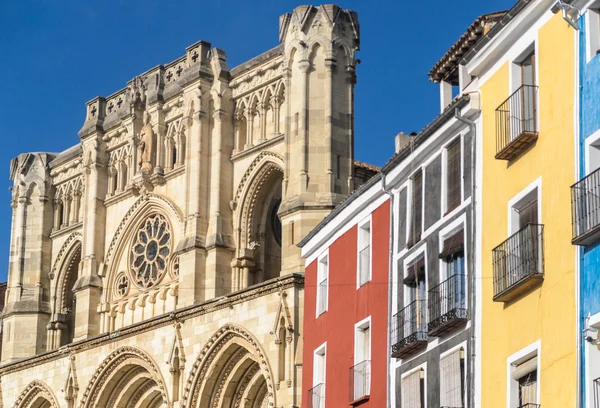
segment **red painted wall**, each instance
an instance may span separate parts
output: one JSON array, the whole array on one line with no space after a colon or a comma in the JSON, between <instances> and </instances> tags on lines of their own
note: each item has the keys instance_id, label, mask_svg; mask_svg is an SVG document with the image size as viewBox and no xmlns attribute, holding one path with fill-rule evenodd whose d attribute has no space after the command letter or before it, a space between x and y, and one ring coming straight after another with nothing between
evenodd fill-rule
<instances>
[{"instance_id":1,"label":"red painted wall","mask_svg":"<svg viewBox=\"0 0 600 408\"><path fill-rule=\"evenodd\" d=\"M308 407L308 392L313 386L313 355L316 348L327 341L326 357L325 408L350 407L350 368L355 365L354 358L354 350L355 324L371 315L371 374L370 397L361 407L386 407L388 328L388 305L390 206L388 200L372 213L371 233L372 239L372 280L357 290L357 226L352 227L329 247L329 298L327 311L316 318L317 259L305 269L305 305L304 309L302 407Z\"/></svg>"}]
</instances>

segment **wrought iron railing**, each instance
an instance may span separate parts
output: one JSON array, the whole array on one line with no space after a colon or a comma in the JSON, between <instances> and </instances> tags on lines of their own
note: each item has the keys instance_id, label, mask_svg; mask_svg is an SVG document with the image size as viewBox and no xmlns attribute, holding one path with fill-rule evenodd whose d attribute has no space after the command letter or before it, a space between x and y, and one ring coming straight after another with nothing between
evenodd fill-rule
<instances>
[{"instance_id":1,"label":"wrought iron railing","mask_svg":"<svg viewBox=\"0 0 600 408\"><path fill-rule=\"evenodd\" d=\"M600 168L576 183L571 188L571 199L573 238L574 243L580 242L582 238L598 228L600 224Z\"/></svg>"},{"instance_id":2,"label":"wrought iron railing","mask_svg":"<svg viewBox=\"0 0 600 408\"><path fill-rule=\"evenodd\" d=\"M528 224L505 241L493 249L493 262L494 270L493 274L494 294L495 298L529 278L533 276L542 276L544 271L543 238L543 225L539 224Z\"/></svg>"},{"instance_id":3,"label":"wrought iron railing","mask_svg":"<svg viewBox=\"0 0 600 408\"><path fill-rule=\"evenodd\" d=\"M308 391L308 408L325 408L325 383L320 383Z\"/></svg>"},{"instance_id":4,"label":"wrought iron railing","mask_svg":"<svg viewBox=\"0 0 600 408\"><path fill-rule=\"evenodd\" d=\"M496 158L501 159L509 160L526 148L532 141L536 139L538 134L537 115L537 107L538 87L530 85L522 85L496 109L496 123L497 151Z\"/></svg>"},{"instance_id":5,"label":"wrought iron railing","mask_svg":"<svg viewBox=\"0 0 600 408\"><path fill-rule=\"evenodd\" d=\"M392 354L395 358L401 356L404 349L410 348L414 345L419 343L426 342L428 338L427 333L427 328L426 315L427 309L426 300L416 300L408 305L394 316L392 323Z\"/></svg>"},{"instance_id":6,"label":"wrought iron railing","mask_svg":"<svg viewBox=\"0 0 600 408\"><path fill-rule=\"evenodd\" d=\"M371 250L370 245L369 244L359 252L359 284L362 285L368 281L369 281L370 272L371 264Z\"/></svg>"},{"instance_id":7,"label":"wrought iron railing","mask_svg":"<svg viewBox=\"0 0 600 408\"><path fill-rule=\"evenodd\" d=\"M350 402L358 400L369 395L370 392L371 364L370 360L365 360L350 368Z\"/></svg>"},{"instance_id":8,"label":"wrought iron railing","mask_svg":"<svg viewBox=\"0 0 600 408\"><path fill-rule=\"evenodd\" d=\"M467 315L466 292L466 276L461 274L455 274L430 290L428 295L429 317L428 330L430 333L455 320L459 320L466 319Z\"/></svg>"},{"instance_id":9,"label":"wrought iron railing","mask_svg":"<svg viewBox=\"0 0 600 408\"><path fill-rule=\"evenodd\" d=\"M317 314L319 315L323 313L327 310L328 296L328 279L326 278L319 282L317 290L318 291L317 296L318 299L317 304L318 309Z\"/></svg>"}]
</instances>

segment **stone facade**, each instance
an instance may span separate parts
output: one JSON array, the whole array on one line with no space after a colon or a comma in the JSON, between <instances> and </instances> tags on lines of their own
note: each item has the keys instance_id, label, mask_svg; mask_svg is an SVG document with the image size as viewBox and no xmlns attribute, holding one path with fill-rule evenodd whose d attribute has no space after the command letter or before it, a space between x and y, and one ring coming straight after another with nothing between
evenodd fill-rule
<instances>
[{"instance_id":1,"label":"stone facade","mask_svg":"<svg viewBox=\"0 0 600 408\"><path fill-rule=\"evenodd\" d=\"M123 90L88 102L79 144L59 154L25 153L11 161L13 212L9 274L3 322L0 407L299 407L302 367L303 262L296 244L374 170L353 160L353 93L355 82L355 54L359 46L359 27L356 13L327 5L299 7L280 18L280 45L235 68L228 69L225 52L201 40L187 48L184 56L168 64L157 66L129 81Z\"/></svg>"}]
</instances>

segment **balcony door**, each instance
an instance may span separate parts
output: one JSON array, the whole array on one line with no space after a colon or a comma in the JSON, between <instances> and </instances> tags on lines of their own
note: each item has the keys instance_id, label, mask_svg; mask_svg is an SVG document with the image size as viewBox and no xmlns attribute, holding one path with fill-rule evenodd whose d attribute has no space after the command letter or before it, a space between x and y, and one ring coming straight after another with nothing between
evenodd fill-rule
<instances>
[{"instance_id":1,"label":"balcony door","mask_svg":"<svg viewBox=\"0 0 600 408\"><path fill-rule=\"evenodd\" d=\"M522 95L519 102L522 104L520 111L522 120L521 123L522 128L520 133L527 132L536 132L536 113L535 72L535 52L531 52L518 64L521 71L521 77Z\"/></svg>"},{"instance_id":2,"label":"balcony door","mask_svg":"<svg viewBox=\"0 0 600 408\"><path fill-rule=\"evenodd\" d=\"M531 194L514 208L517 214L518 226L518 238L513 242L518 247L512 249L513 256L509 258L510 266L509 285L512 285L530 274L535 273L539 270L539 248L541 244L538 225L539 221L538 206L537 189Z\"/></svg>"},{"instance_id":3,"label":"balcony door","mask_svg":"<svg viewBox=\"0 0 600 408\"><path fill-rule=\"evenodd\" d=\"M409 310L406 310L405 317L408 321L404 323L405 331L405 337L411 334L426 331L427 324L426 315L426 294L427 294L424 257L421 256L414 262L407 267L407 272L406 277L403 282L406 287L405 295L406 293L405 303Z\"/></svg>"}]
</instances>

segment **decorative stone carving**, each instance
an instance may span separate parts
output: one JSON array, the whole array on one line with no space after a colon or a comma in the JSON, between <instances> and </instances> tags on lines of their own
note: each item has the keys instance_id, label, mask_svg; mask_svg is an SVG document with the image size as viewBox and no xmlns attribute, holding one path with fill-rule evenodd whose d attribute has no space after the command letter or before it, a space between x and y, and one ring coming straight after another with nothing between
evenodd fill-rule
<instances>
[{"instance_id":1,"label":"decorative stone carving","mask_svg":"<svg viewBox=\"0 0 600 408\"><path fill-rule=\"evenodd\" d=\"M136 284L144 288L148 288L158 283L164 275L171 252L172 241L170 227L166 218L161 215L157 214L147 218L142 225L137 234L131 250L131 274L133 279Z\"/></svg>"},{"instance_id":2,"label":"decorative stone carving","mask_svg":"<svg viewBox=\"0 0 600 408\"><path fill-rule=\"evenodd\" d=\"M152 160L155 148L154 143L154 132L150 123L146 123L140 132L138 146L138 164L139 170L145 173L151 173L153 166Z\"/></svg>"}]
</instances>

